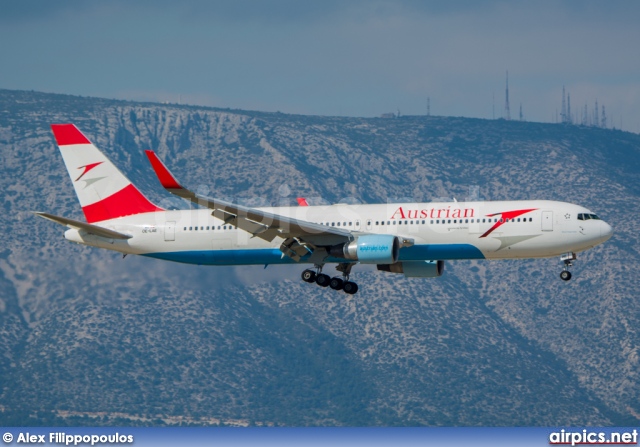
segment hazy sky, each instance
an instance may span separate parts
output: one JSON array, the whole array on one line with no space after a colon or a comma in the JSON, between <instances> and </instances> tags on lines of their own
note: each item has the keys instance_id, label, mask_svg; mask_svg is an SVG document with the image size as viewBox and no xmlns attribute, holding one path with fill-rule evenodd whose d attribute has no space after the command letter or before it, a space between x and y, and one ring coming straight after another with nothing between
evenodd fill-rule
<instances>
[{"instance_id":1,"label":"hazy sky","mask_svg":"<svg viewBox=\"0 0 640 447\"><path fill-rule=\"evenodd\" d=\"M368 1L238 0L226 1L178 0L52 1L4 0L0 6L0 88L31 90L122 99L165 101L245 109L323 115L374 116L399 110L403 114L426 114L428 97L432 114L488 118L504 116L505 72L509 71L511 118L518 119L521 104L526 121L554 122L561 109L563 84L570 95L572 113L580 121L586 103L590 118L596 102L605 106L610 126L640 133L640 1L478 1Z\"/></svg>"}]
</instances>

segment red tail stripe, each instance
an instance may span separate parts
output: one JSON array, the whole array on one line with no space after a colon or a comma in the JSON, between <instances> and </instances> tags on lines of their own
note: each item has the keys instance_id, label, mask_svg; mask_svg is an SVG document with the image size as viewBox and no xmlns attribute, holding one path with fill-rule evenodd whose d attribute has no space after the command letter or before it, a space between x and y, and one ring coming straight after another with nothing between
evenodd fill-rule
<instances>
[{"instance_id":1,"label":"red tail stripe","mask_svg":"<svg viewBox=\"0 0 640 447\"><path fill-rule=\"evenodd\" d=\"M152 204L132 183L116 193L96 203L83 207L83 211L88 223L93 223L125 216L149 212L164 211L163 209Z\"/></svg>"},{"instance_id":2,"label":"red tail stripe","mask_svg":"<svg viewBox=\"0 0 640 447\"><path fill-rule=\"evenodd\" d=\"M91 144L89 140L77 129L75 125L71 124L52 124L51 127L57 143L60 146L66 145L85 144Z\"/></svg>"}]
</instances>

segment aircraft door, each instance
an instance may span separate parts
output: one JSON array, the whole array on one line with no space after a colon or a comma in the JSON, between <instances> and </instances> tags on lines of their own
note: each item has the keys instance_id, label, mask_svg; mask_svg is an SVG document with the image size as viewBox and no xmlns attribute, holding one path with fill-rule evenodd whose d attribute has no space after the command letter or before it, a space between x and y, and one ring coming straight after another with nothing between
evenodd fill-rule
<instances>
[{"instance_id":1,"label":"aircraft door","mask_svg":"<svg viewBox=\"0 0 640 447\"><path fill-rule=\"evenodd\" d=\"M542 214L542 231L553 231L553 211L543 211Z\"/></svg>"},{"instance_id":2,"label":"aircraft door","mask_svg":"<svg viewBox=\"0 0 640 447\"><path fill-rule=\"evenodd\" d=\"M175 223L176 222L172 221L170 222L166 222L165 227L164 233L164 237L165 241L175 241Z\"/></svg>"}]
</instances>

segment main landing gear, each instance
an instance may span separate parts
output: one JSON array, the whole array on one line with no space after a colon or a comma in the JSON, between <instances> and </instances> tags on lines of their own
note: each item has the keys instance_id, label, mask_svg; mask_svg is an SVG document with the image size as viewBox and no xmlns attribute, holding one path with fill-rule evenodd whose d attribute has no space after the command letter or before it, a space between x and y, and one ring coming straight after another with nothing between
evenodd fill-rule
<instances>
[{"instance_id":1,"label":"main landing gear","mask_svg":"<svg viewBox=\"0 0 640 447\"><path fill-rule=\"evenodd\" d=\"M349 263L342 263L337 266L337 270L343 273L343 277L331 277L328 275L322 273L322 265L316 265L316 270L308 269L304 270L301 275L303 281L310 283L314 282L321 287L329 287L334 290L342 290L346 293L352 295L358 292L358 284L349 280L349 275L353 264Z\"/></svg>"},{"instance_id":2,"label":"main landing gear","mask_svg":"<svg viewBox=\"0 0 640 447\"><path fill-rule=\"evenodd\" d=\"M568 268L573 266L572 261L577 259L576 254L572 252L566 253L561 256L561 260L564 262L564 266L563 270L560 274L560 278L565 281L570 281L572 275Z\"/></svg>"}]
</instances>

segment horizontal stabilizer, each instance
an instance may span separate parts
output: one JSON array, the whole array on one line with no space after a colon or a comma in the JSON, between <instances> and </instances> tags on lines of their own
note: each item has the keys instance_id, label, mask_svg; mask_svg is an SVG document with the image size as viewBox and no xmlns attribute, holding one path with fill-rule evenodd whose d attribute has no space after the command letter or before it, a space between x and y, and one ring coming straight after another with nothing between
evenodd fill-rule
<instances>
[{"instance_id":1,"label":"horizontal stabilizer","mask_svg":"<svg viewBox=\"0 0 640 447\"><path fill-rule=\"evenodd\" d=\"M125 234L119 232L98 226L79 221L50 214L42 212L35 212L35 214L41 217L73 229L82 230L94 235L106 238L115 239L128 239L133 236Z\"/></svg>"}]
</instances>

